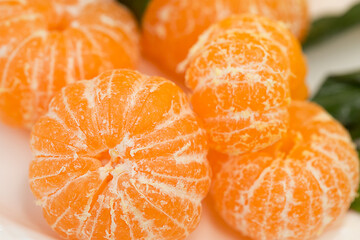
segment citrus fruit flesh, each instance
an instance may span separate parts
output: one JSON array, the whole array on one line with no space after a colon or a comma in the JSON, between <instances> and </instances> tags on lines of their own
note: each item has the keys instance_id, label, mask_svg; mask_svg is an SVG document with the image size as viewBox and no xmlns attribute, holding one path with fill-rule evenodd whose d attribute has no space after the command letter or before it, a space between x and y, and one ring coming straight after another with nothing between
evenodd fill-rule
<instances>
[{"instance_id":1,"label":"citrus fruit flesh","mask_svg":"<svg viewBox=\"0 0 360 240\"><path fill-rule=\"evenodd\" d=\"M348 132L335 120L319 106L311 102L294 101L289 108L290 120L290 126L286 137L274 145L262 151L236 156L227 156L223 159L216 159L223 155L212 152L210 158L212 162L217 164L211 192L217 210L224 220L234 228L255 240L267 240L271 239L284 240L307 240L316 238L328 227L344 215L356 195L359 181L359 159Z\"/></svg>"},{"instance_id":2,"label":"citrus fruit flesh","mask_svg":"<svg viewBox=\"0 0 360 240\"><path fill-rule=\"evenodd\" d=\"M186 69L185 82L192 92L191 99L194 110L204 122L209 138L211 148L223 153L235 155L251 151L257 151L267 147L280 140L287 130L288 115L287 108L290 102L290 90L288 78L291 74L290 58L284 52L287 46L277 41L277 30L268 28L269 35L265 35L261 32L255 31L249 31L245 28L232 28L213 37L206 32L199 39L200 43L195 45L195 50L190 54L189 61ZM263 19L258 21L259 16L252 16L250 21L262 24L271 20ZM275 27L277 22L271 22Z\"/></svg>"},{"instance_id":3,"label":"citrus fruit flesh","mask_svg":"<svg viewBox=\"0 0 360 240\"><path fill-rule=\"evenodd\" d=\"M206 158L208 148L205 131L191 109L187 98L183 91L172 82L159 77L149 77L132 70L115 70L104 73L92 80L78 82L65 87L52 99L48 112L40 118L33 128L31 142L34 159L31 163L29 177L31 189L43 211L44 216L50 226L64 238L73 239L184 239L198 226L201 213L201 201L208 192L211 176L211 170Z\"/></svg>"},{"instance_id":4,"label":"citrus fruit flesh","mask_svg":"<svg viewBox=\"0 0 360 240\"><path fill-rule=\"evenodd\" d=\"M82 1L78 0L52 0L48 1L38 0L6 0L0 2L0 119L8 124L20 127L30 128L41 115L46 112L50 99L64 86L77 80L90 79L104 71L116 68L135 68L139 53L138 32L135 19L127 9L112 0L103 1L99 0Z\"/></svg>"},{"instance_id":5,"label":"citrus fruit flesh","mask_svg":"<svg viewBox=\"0 0 360 240\"><path fill-rule=\"evenodd\" d=\"M261 35L262 37L266 38L279 48L288 59L290 67L287 78L290 88L291 98L297 100L305 100L308 96L308 90L306 84L306 78L307 68L305 56L302 52L301 46L299 42L291 32L286 27L283 23L253 14L242 14L240 15L234 15L214 24L205 31L200 36L197 42L190 50L187 59L179 65L179 70L184 71L188 63L200 53L203 47L218 41L224 41L224 39L230 32L244 32Z\"/></svg>"},{"instance_id":6,"label":"citrus fruit flesh","mask_svg":"<svg viewBox=\"0 0 360 240\"><path fill-rule=\"evenodd\" d=\"M309 23L309 18L307 0L204 0L200 1L190 0L152 0L149 4L145 12L142 23L143 28L142 41L143 50L146 56L155 62L162 68L172 73L176 73L176 69L179 63L185 59L191 46L196 42L200 34L211 25L221 20L234 14L250 13L265 16L272 19L282 21L293 33L298 39L302 40L306 35Z\"/></svg>"}]
</instances>

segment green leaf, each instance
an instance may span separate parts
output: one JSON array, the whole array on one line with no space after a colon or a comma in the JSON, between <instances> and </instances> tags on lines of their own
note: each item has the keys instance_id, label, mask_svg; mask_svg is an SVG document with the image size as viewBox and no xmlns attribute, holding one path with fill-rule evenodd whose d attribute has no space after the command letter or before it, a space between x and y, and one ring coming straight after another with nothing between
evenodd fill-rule
<instances>
[{"instance_id":1,"label":"green leaf","mask_svg":"<svg viewBox=\"0 0 360 240\"><path fill-rule=\"evenodd\" d=\"M139 21L140 23L141 21L142 17L150 1L151 0L117 0L121 3L128 7L134 14Z\"/></svg>"},{"instance_id":2,"label":"green leaf","mask_svg":"<svg viewBox=\"0 0 360 240\"><path fill-rule=\"evenodd\" d=\"M359 198L360 192L360 187L358 191L358 196L353 202L351 205L351 209L356 210L354 211L360 212L360 196Z\"/></svg>"},{"instance_id":3,"label":"green leaf","mask_svg":"<svg viewBox=\"0 0 360 240\"><path fill-rule=\"evenodd\" d=\"M356 210L354 211L360 212L360 186L357 193L358 194L356 199L355 199L351 205L351 209ZM360 150L358 150L359 156L360 158Z\"/></svg>"},{"instance_id":4,"label":"green leaf","mask_svg":"<svg viewBox=\"0 0 360 240\"><path fill-rule=\"evenodd\" d=\"M313 100L325 108L331 115L342 123L345 127L350 128L360 125L360 71L352 73L343 75L336 75L328 77L325 82L317 93L313 98Z\"/></svg>"},{"instance_id":5,"label":"green leaf","mask_svg":"<svg viewBox=\"0 0 360 240\"><path fill-rule=\"evenodd\" d=\"M348 74L340 75L335 75L328 77L317 93L313 98L312 101L316 102L325 108L330 114L344 125L349 131L357 147L360 157L360 71L359 71ZM360 212L360 197L358 197L357 197L351 206L352 209ZM360 196L360 188L358 194Z\"/></svg>"},{"instance_id":6,"label":"green leaf","mask_svg":"<svg viewBox=\"0 0 360 240\"><path fill-rule=\"evenodd\" d=\"M360 124L356 124L358 125L353 126L350 130L351 135L355 143L358 150L360 151Z\"/></svg>"},{"instance_id":7,"label":"green leaf","mask_svg":"<svg viewBox=\"0 0 360 240\"><path fill-rule=\"evenodd\" d=\"M360 1L348 10L348 11L341 15L333 16L329 16L323 17L314 21L311 26L309 34L306 40L303 44L304 49L305 48L309 47L330 37L334 35L350 28L359 24L360 24Z\"/></svg>"}]
</instances>

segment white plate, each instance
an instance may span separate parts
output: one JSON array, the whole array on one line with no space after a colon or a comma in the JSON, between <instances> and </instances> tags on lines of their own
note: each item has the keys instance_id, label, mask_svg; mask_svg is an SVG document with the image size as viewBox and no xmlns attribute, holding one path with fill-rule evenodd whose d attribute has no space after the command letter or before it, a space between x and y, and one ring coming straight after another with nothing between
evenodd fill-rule
<instances>
[{"instance_id":1,"label":"white plate","mask_svg":"<svg viewBox=\"0 0 360 240\"><path fill-rule=\"evenodd\" d=\"M13 129L0 124L0 240L46 240L57 239L57 235L50 230L42 216L40 208L35 206L33 197L29 189L27 179L28 169L28 165L31 159L31 155L29 147L29 134L25 131L17 129ZM339 37L335 38L330 41L311 49L307 53L310 70L309 72L308 83L312 92L318 87L324 77L330 72L336 73L356 69L360 69L360 28L357 28ZM240 240L243 238L217 220L212 211L209 210L207 203L205 203L203 216L200 225L195 232L191 235L190 240ZM360 240L360 214L349 212L343 220L325 234L321 236L321 240ZM310 4L312 15L318 15L324 12L342 11L356 0L311 0ZM155 70L147 63L143 63L141 69L150 74L162 74Z\"/></svg>"}]
</instances>

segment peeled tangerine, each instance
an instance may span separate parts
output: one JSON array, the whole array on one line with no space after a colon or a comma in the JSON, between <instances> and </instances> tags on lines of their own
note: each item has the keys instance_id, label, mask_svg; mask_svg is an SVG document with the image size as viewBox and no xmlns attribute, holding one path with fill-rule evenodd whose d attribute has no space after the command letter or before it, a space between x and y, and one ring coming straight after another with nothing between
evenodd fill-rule
<instances>
[{"instance_id":1,"label":"peeled tangerine","mask_svg":"<svg viewBox=\"0 0 360 240\"><path fill-rule=\"evenodd\" d=\"M186 238L198 225L201 212L201 201L207 193L210 183L211 171L206 158L207 150L206 133L201 127L182 90L170 81L157 77L149 77L130 70L117 70L105 73L90 81L82 81L65 87L51 102L48 113L37 122L32 131L32 147L35 158L30 167L30 186L39 203L43 208L44 216L53 229L63 237L71 239L158 239L170 240Z\"/></svg>"},{"instance_id":2,"label":"peeled tangerine","mask_svg":"<svg viewBox=\"0 0 360 240\"><path fill-rule=\"evenodd\" d=\"M292 62L303 62L303 57L298 47L293 41L291 34L282 24L257 16L243 15L226 19L212 27L200 37L198 42L190 52L186 72L186 84L192 91L192 103L195 111L204 122L209 136L210 146L220 152L235 155L251 151L257 151L265 148L280 140L287 130L288 118L287 108L290 102L290 92L289 81L303 81L291 74L296 68Z\"/></svg>"},{"instance_id":3,"label":"peeled tangerine","mask_svg":"<svg viewBox=\"0 0 360 240\"><path fill-rule=\"evenodd\" d=\"M143 47L145 54L164 68L171 72L175 73L178 64L185 59L190 48L197 40L200 34L212 24L233 14L251 13L261 15L276 20L282 21L292 32L298 39L302 40L306 35L309 23L309 17L307 4L307 0L201 0L151 0L143 18Z\"/></svg>"},{"instance_id":4,"label":"peeled tangerine","mask_svg":"<svg viewBox=\"0 0 360 240\"><path fill-rule=\"evenodd\" d=\"M291 99L304 100L308 97L308 90L306 84L306 79L307 69L306 60L299 42L294 35L289 32L285 25L280 22L273 21L267 18L255 15L247 14L242 15L234 15L216 23L207 29L200 37L195 45L191 48L187 58L180 66L179 69L182 69L187 66L185 65L201 53L202 48L216 42L228 40L226 37L230 36L229 33L242 32L261 35L261 37L266 38L279 48L288 60L290 69L286 78L290 84Z\"/></svg>"},{"instance_id":5,"label":"peeled tangerine","mask_svg":"<svg viewBox=\"0 0 360 240\"><path fill-rule=\"evenodd\" d=\"M101 72L115 68L135 68L138 56L138 34L135 20L128 10L113 0L47 0L6 0L0 2L0 119L9 124L21 127L30 128L41 115L46 112L50 99L64 86L77 80L90 79L96 76Z\"/></svg>"},{"instance_id":6,"label":"peeled tangerine","mask_svg":"<svg viewBox=\"0 0 360 240\"><path fill-rule=\"evenodd\" d=\"M271 147L256 153L250 153L238 156L229 156L224 159L218 159L223 155L212 153L209 157L212 162L219 162L217 172L214 178L211 193L217 210L227 223L244 234L255 240L308 240L313 239L319 235L329 226L344 215L355 196L359 181L359 160L350 136L342 126L320 107L313 103L294 101L289 108L290 118L290 126L287 136L278 143Z\"/></svg>"}]
</instances>

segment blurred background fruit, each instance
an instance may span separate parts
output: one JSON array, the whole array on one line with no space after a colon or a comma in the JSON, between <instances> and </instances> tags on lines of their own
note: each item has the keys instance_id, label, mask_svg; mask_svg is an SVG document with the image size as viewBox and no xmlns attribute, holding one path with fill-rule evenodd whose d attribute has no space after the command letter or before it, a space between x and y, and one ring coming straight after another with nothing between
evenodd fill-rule
<instances>
[{"instance_id":1,"label":"blurred background fruit","mask_svg":"<svg viewBox=\"0 0 360 240\"><path fill-rule=\"evenodd\" d=\"M196 41L199 35L208 27L212 24L233 14L250 13L262 15L277 20L283 21L300 40L304 39L307 32L309 21L309 17L307 3L305 0L278 0L274 1L262 0L206 0L202 1L184 0L152 0L146 9L142 21L143 33L142 40L144 53L147 57L172 74L175 74L178 64L185 59L190 48Z\"/></svg>"},{"instance_id":2,"label":"blurred background fruit","mask_svg":"<svg viewBox=\"0 0 360 240\"><path fill-rule=\"evenodd\" d=\"M45 112L52 97L64 86L77 80L90 79L96 76L103 71L115 68L136 68L139 57L139 44L137 24L130 11L123 6L112 0L71 1L53 0L49 1L35 0L27 0L23 1L0 1L0 119L4 122L14 126L30 128L39 117Z\"/></svg>"}]
</instances>

